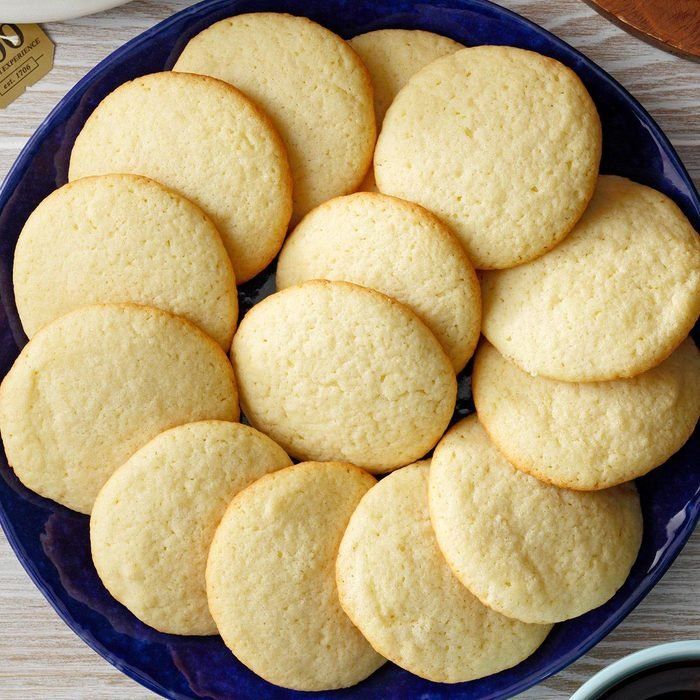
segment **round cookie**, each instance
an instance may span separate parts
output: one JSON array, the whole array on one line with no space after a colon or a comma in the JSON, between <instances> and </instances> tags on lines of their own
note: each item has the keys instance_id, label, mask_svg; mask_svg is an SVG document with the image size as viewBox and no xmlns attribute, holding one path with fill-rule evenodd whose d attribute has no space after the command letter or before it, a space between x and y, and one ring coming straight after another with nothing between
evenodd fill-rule
<instances>
[{"instance_id":1,"label":"round cookie","mask_svg":"<svg viewBox=\"0 0 700 700\"><path fill-rule=\"evenodd\" d=\"M217 629L208 608L205 579L206 559L215 531L228 505L237 493L265 474L291 465L291 461L281 448L264 435L243 424L219 421L204 421L180 426L161 433L129 458L108 480L97 496L90 519L90 538L93 561L101 580L112 595L142 621L162 632L189 635L217 635Z\"/></svg>"},{"instance_id":2,"label":"round cookie","mask_svg":"<svg viewBox=\"0 0 700 700\"><path fill-rule=\"evenodd\" d=\"M663 463L685 443L692 433L700 414L700 353L689 337L660 365L636 377L605 382L580 383L562 382L528 374L506 359L490 343L484 342L477 351L472 378L472 392L481 423L499 449L513 465L541 480L566 488L589 490L603 489L641 476Z\"/></svg>"},{"instance_id":3,"label":"round cookie","mask_svg":"<svg viewBox=\"0 0 700 700\"><path fill-rule=\"evenodd\" d=\"M291 176L283 143L267 116L238 90L226 83L209 77L170 72L162 72L137 78L122 85L105 97L88 119L77 138L71 154L69 176L70 181L87 176L118 172L144 175L158 181L194 202L212 219L230 256L238 284L247 281L269 264L281 246L291 214Z\"/></svg>"},{"instance_id":4,"label":"round cookie","mask_svg":"<svg viewBox=\"0 0 700 700\"><path fill-rule=\"evenodd\" d=\"M483 314L483 333L501 353L529 373L572 382L601 381L636 376L666 359L689 333L700 313L700 238L680 210L665 194L617 176L601 176L592 202L570 236L552 252L529 264L511 270L487 273L482 276Z\"/></svg>"},{"instance_id":5,"label":"round cookie","mask_svg":"<svg viewBox=\"0 0 700 700\"><path fill-rule=\"evenodd\" d=\"M437 218L418 205L385 195L363 192L328 201L308 214L287 239L278 260L276 278L278 290L312 279L342 280L372 288L398 300L412 309L436 336L449 356L456 371L460 371L472 355L480 334L481 316L480 286L472 266L458 241Z\"/></svg>"},{"instance_id":6,"label":"round cookie","mask_svg":"<svg viewBox=\"0 0 700 700\"><path fill-rule=\"evenodd\" d=\"M190 322L158 309L130 304L84 306L46 325L24 348L0 386L0 430L9 464L25 486L74 510L89 514L98 492L115 469L124 463L135 451L164 430L185 423L206 419L237 420L239 414L234 373L221 347Z\"/></svg>"},{"instance_id":7,"label":"round cookie","mask_svg":"<svg viewBox=\"0 0 700 700\"><path fill-rule=\"evenodd\" d=\"M459 237L476 269L510 268L543 255L565 237L585 209L595 186L601 152L601 128L595 105L577 75L559 62L536 53L506 46L476 46L438 59L412 77L395 99L385 117L374 158L375 177L380 191L419 203L442 218Z\"/></svg>"},{"instance_id":8,"label":"round cookie","mask_svg":"<svg viewBox=\"0 0 700 700\"><path fill-rule=\"evenodd\" d=\"M643 526L638 494L632 483L592 492L564 490L542 482L510 465L491 442L473 414L455 425L438 444L432 459L429 488L430 515L439 546L457 578L487 606L509 617L527 622L545 624L573 618L601 605L611 598L624 582L636 558L641 541Z\"/></svg>"},{"instance_id":9,"label":"round cookie","mask_svg":"<svg viewBox=\"0 0 700 700\"><path fill-rule=\"evenodd\" d=\"M16 304L25 332L30 338L47 323L79 307L97 303L132 302L154 306L186 318L206 332L225 349L229 348L237 320L238 306L235 279L230 260L214 225L197 206L152 180L128 174L114 174L81 179L63 186L43 200L25 223L15 248L13 278Z\"/></svg>"},{"instance_id":10,"label":"round cookie","mask_svg":"<svg viewBox=\"0 0 700 700\"><path fill-rule=\"evenodd\" d=\"M344 610L377 651L401 667L421 677L443 683L456 683L483 677L514 666L534 652L548 634L550 625L532 625L508 618L487 608L455 578L439 550L430 521L428 502L429 459L396 471L381 481L364 496L351 518L341 543L336 566L338 593Z\"/></svg>"},{"instance_id":11,"label":"round cookie","mask_svg":"<svg viewBox=\"0 0 700 700\"><path fill-rule=\"evenodd\" d=\"M370 165L376 136L371 82L364 64L346 42L330 31L306 18L279 13L262 12L235 16L215 23L191 39L178 59L173 70L210 75L233 84L261 106L274 122L286 144L294 183L294 222L320 203L332 197L349 193L356 189Z\"/></svg>"},{"instance_id":12,"label":"round cookie","mask_svg":"<svg viewBox=\"0 0 700 700\"><path fill-rule=\"evenodd\" d=\"M415 461L433 447L449 423L456 402L456 381L453 367L436 338L409 308L377 292L351 283L316 280L278 292L258 304L245 316L233 340L231 354L239 385L241 405L250 423L280 444L289 454L302 460L347 461L378 473Z\"/></svg>"},{"instance_id":13,"label":"round cookie","mask_svg":"<svg viewBox=\"0 0 700 700\"><path fill-rule=\"evenodd\" d=\"M462 44L441 35L422 30L396 29L384 29L367 32L352 38L348 42L362 60L369 72L374 90L374 106L377 129L379 133L386 112L398 92L414 74L427 65L440 57L451 54L463 48ZM373 169L370 168L360 188L365 191L376 191Z\"/></svg>"},{"instance_id":14,"label":"round cookie","mask_svg":"<svg viewBox=\"0 0 700 700\"><path fill-rule=\"evenodd\" d=\"M225 643L240 661L271 683L296 690L315 691L347 687L358 683L379 668L385 660L375 652L343 611L339 603L334 574L334 565L341 539L351 515L361 498L376 482L370 475L349 464L309 462L287 468L265 476L237 495L229 506L214 536L207 563L206 579L210 610Z\"/></svg>"}]
</instances>

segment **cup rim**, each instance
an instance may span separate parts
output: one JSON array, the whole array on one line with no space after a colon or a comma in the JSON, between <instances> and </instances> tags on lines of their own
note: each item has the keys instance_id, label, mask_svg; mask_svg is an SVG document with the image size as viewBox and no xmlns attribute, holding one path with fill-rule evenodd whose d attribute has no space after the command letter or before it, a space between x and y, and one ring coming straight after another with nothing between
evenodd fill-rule
<instances>
[{"instance_id":1,"label":"cup rim","mask_svg":"<svg viewBox=\"0 0 700 700\"><path fill-rule=\"evenodd\" d=\"M622 658L597 673L585 683L571 696L570 700L595 700L599 694L625 678L644 669L670 662L700 658L700 639L667 643L640 650Z\"/></svg>"}]
</instances>

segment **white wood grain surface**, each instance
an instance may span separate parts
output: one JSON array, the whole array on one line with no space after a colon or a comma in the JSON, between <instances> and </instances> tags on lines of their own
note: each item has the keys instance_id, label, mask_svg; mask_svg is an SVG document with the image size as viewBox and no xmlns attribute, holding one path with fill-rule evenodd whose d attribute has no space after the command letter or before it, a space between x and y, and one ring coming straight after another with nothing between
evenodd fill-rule
<instances>
[{"instance_id":1,"label":"white wood grain surface","mask_svg":"<svg viewBox=\"0 0 700 700\"><path fill-rule=\"evenodd\" d=\"M4 700L108 700L140 700L154 695L125 677L91 651L62 623L24 573L4 538L0 535L0 697ZM697 185L700 175L700 65L667 54L631 37L603 19L580 0L501 0L502 4L534 20L586 53L628 88L654 116L674 144ZM0 114L0 176L4 176L25 142L64 93L92 66L130 38L191 3L184 0L138 0L128 5L93 17L46 25L47 31L56 44L55 66L51 73ZM520 697L532 700L550 700L568 697L584 680L609 663L633 651L660 642L700 637L700 533L695 534L665 578L615 632L570 668Z\"/></svg>"}]
</instances>

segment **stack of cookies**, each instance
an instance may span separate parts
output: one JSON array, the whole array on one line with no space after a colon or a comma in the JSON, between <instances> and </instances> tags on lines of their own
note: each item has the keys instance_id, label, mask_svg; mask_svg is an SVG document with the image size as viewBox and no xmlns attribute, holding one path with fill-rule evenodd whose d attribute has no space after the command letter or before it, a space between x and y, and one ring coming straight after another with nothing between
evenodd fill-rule
<instances>
[{"instance_id":1,"label":"stack of cookies","mask_svg":"<svg viewBox=\"0 0 700 700\"><path fill-rule=\"evenodd\" d=\"M189 40L172 71L138 77L107 96L87 120L72 149L68 183L48 196L26 220L14 254L15 299L28 342L0 388L0 427L8 461L27 488L90 517L94 566L109 592L138 618L163 633L220 636L239 660L269 682L302 691L350 687L389 660L420 677L447 683L468 681L514 666L538 649L554 623L580 615L608 601L623 584L637 556L644 526L634 479L665 462L691 435L700 414L700 356L689 334L700 313L700 238L675 204L659 192L615 175L599 175L601 127L594 103L576 74L553 59L509 46L464 47L450 39L419 30L381 30L346 41L305 18L260 12L220 21ZM248 311L238 328L237 286L263 272L275 259L277 291ZM471 383L477 413L452 425L458 382L476 349Z\"/></svg>"}]
</instances>

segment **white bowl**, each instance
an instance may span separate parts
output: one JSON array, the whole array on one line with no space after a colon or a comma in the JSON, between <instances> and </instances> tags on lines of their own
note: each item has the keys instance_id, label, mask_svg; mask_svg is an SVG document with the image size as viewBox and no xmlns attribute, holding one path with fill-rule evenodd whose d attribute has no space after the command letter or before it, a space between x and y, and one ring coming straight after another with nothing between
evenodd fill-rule
<instances>
[{"instance_id":1,"label":"white bowl","mask_svg":"<svg viewBox=\"0 0 700 700\"><path fill-rule=\"evenodd\" d=\"M700 659L700 640L691 640L670 643L659 645L633 653L614 663L596 674L572 695L570 700L595 700L603 693L624 679L639 672L649 668L673 662Z\"/></svg>"},{"instance_id":2,"label":"white bowl","mask_svg":"<svg viewBox=\"0 0 700 700\"><path fill-rule=\"evenodd\" d=\"M59 21L91 14L125 4L131 0L3 0L0 4L0 21L12 23L33 23Z\"/></svg>"}]
</instances>

